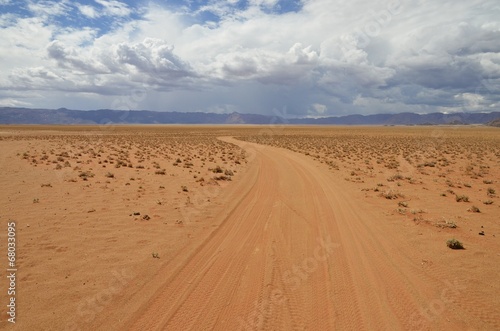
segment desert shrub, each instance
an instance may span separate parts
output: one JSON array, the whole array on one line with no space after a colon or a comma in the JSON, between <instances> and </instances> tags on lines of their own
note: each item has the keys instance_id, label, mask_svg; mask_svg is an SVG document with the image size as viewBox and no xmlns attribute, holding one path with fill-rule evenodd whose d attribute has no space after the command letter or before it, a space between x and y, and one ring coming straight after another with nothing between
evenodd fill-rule
<instances>
[{"instance_id":1,"label":"desert shrub","mask_svg":"<svg viewBox=\"0 0 500 331\"><path fill-rule=\"evenodd\" d=\"M456 195L456 202L469 202L469 200L468 196L464 195Z\"/></svg>"},{"instance_id":2,"label":"desert shrub","mask_svg":"<svg viewBox=\"0 0 500 331\"><path fill-rule=\"evenodd\" d=\"M448 247L452 249L464 249L463 244L459 241L453 238L454 239L449 239L446 244L447 244Z\"/></svg>"},{"instance_id":3,"label":"desert shrub","mask_svg":"<svg viewBox=\"0 0 500 331\"><path fill-rule=\"evenodd\" d=\"M490 195L494 195L496 193L495 189L494 189L490 187L487 189L487 194Z\"/></svg>"},{"instance_id":4,"label":"desert shrub","mask_svg":"<svg viewBox=\"0 0 500 331\"><path fill-rule=\"evenodd\" d=\"M387 181L391 182L404 179L404 177L400 174L398 173L388 178Z\"/></svg>"},{"instance_id":5,"label":"desert shrub","mask_svg":"<svg viewBox=\"0 0 500 331\"><path fill-rule=\"evenodd\" d=\"M219 175L221 176L214 176L213 179L218 180L220 180L231 181L231 177L229 176L223 175Z\"/></svg>"},{"instance_id":6,"label":"desert shrub","mask_svg":"<svg viewBox=\"0 0 500 331\"><path fill-rule=\"evenodd\" d=\"M441 223L436 223L436 226L442 228L457 228L457 226L454 222L450 221L446 221Z\"/></svg>"},{"instance_id":7,"label":"desert shrub","mask_svg":"<svg viewBox=\"0 0 500 331\"><path fill-rule=\"evenodd\" d=\"M479 213L480 213L480 212L479 208L473 205L473 207L472 205L469 209L470 212Z\"/></svg>"},{"instance_id":8,"label":"desert shrub","mask_svg":"<svg viewBox=\"0 0 500 331\"><path fill-rule=\"evenodd\" d=\"M80 177L85 180L88 178L91 178L95 176L92 172L88 171L84 171L79 174L79 178Z\"/></svg>"},{"instance_id":9,"label":"desert shrub","mask_svg":"<svg viewBox=\"0 0 500 331\"><path fill-rule=\"evenodd\" d=\"M384 192L379 195L385 198L391 200L393 199L404 198L404 195L398 192L397 192L391 190Z\"/></svg>"},{"instance_id":10,"label":"desert shrub","mask_svg":"<svg viewBox=\"0 0 500 331\"><path fill-rule=\"evenodd\" d=\"M212 172L215 173L223 173L223 169L219 166L216 166L216 168L212 169Z\"/></svg>"},{"instance_id":11,"label":"desert shrub","mask_svg":"<svg viewBox=\"0 0 500 331\"><path fill-rule=\"evenodd\" d=\"M398 206L403 207L408 207L408 203L405 201L400 201L399 203L398 201Z\"/></svg>"},{"instance_id":12,"label":"desert shrub","mask_svg":"<svg viewBox=\"0 0 500 331\"><path fill-rule=\"evenodd\" d=\"M430 162L425 162L423 165L423 166L428 167L435 167L436 163L437 162L432 161Z\"/></svg>"}]
</instances>

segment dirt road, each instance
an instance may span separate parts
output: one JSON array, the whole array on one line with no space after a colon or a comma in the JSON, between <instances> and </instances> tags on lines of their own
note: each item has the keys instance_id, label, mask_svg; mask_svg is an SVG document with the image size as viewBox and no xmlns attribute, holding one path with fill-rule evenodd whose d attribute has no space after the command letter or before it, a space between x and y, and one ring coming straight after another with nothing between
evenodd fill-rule
<instances>
[{"instance_id":1,"label":"dirt road","mask_svg":"<svg viewBox=\"0 0 500 331\"><path fill-rule=\"evenodd\" d=\"M304 156L282 149L261 146L222 137L225 141L240 145L251 153L253 159L245 176L234 188L224 209L215 217L224 217L223 222L192 252L187 252L168 264L151 282L162 282L154 292L145 290L142 296L147 298L136 311L131 308L130 315L121 315L121 321L103 315L96 326L102 327L103 319L112 327L134 330L377 330L466 328L467 323L481 319L479 312L489 305L487 301L478 306L473 302L458 305L468 286L445 268L424 269L402 227L398 228L380 218L370 206L365 206L348 193L341 178L336 178L333 172L324 171ZM490 308L490 316L498 313L498 307Z\"/></svg>"}]
</instances>

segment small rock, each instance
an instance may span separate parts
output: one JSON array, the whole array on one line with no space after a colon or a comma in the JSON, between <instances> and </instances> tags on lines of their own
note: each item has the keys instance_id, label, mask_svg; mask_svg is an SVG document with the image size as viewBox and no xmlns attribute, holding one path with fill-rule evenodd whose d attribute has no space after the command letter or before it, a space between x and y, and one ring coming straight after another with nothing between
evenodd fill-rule
<instances>
[{"instance_id":1,"label":"small rock","mask_svg":"<svg viewBox=\"0 0 500 331\"><path fill-rule=\"evenodd\" d=\"M146 220L150 220L150 218L147 214L143 216L143 219Z\"/></svg>"},{"instance_id":2,"label":"small rock","mask_svg":"<svg viewBox=\"0 0 500 331\"><path fill-rule=\"evenodd\" d=\"M478 235L483 235L484 236L485 235L484 231L482 231L478 233L480 234Z\"/></svg>"},{"instance_id":3,"label":"small rock","mask_svg":"<svg viewBox=\"0 0 500 331\"><path fill-rule=\"evenodd\" d=\"M134 212L133 215L136 216L140 215L140 212Z\"/></svg>"}]
</instances>

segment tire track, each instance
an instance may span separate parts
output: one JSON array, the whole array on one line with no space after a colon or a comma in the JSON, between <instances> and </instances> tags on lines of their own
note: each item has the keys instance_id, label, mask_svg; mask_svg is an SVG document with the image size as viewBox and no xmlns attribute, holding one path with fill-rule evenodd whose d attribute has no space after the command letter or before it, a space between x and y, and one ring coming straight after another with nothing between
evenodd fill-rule
<instances>
[{"instance_id":1,"label":"tire track","mask_svg":"<svg viewBox=\"0 0 500 331\"><path fill-rule=\"evenodd\" d=\"M122 329L139 330L330 330L412 329L414 325L408 320L410 315L432 299L433 293L437 293L442 285L439 279L416 266L410 248L404 248L404 241L388 231L390 225L375 222L371 213L355 203L343 183L302 155L279 148L263 147L229 138L221 139L254 151L250 172L253 177L236 184L249 186L235 192L246 192L216 217L224 218L220 226L185 260L174 262L181 267L171 272L165 271L164 283L139 311L125 322Z\"/></svg>"}]
</instances>

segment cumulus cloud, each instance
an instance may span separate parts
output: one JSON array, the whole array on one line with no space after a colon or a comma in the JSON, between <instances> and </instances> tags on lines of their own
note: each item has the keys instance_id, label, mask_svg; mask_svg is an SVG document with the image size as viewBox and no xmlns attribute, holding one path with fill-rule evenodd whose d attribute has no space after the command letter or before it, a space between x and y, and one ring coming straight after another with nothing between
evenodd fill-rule
<instances>
[{"instance_id":1,"label":"cumulus cloud","mask_svg":"<svg viewBox=\"0 0 500 331\"><path fill-rule=\"evenodd\" d=\"M183 80L192 78L194 74L188 64L175 55L173 46L160 39L147 38L141 42L133 43L120 43L105 49L90 47L84 50L65 44L59 40L55 40L49 43L47 50L48 58L57 64L54 73L60 80L51 82L47 77L43 89L61 89L61 80L66 84L62 89L67 90L95 93L104 95L121 94L126 91L136 88L146 89L167 90L180 87L188 88ZM28 70L12 72L11 81L18 86L29 82L33 86L35 81L32 68Z\"/></svg>"},{"instance_id":2,"label":"cumulus cloud","mask_svg":"<svg viewBox=\"0 0 500 331\"><path fill-rule=\"evenodd\" d=\"M193 4L179 7L151 3L141 10L139 19L130 18L140 14L126 3L115 0L96 0L95 5L47 1L27 2L31 17L22 17L13 12L0 14L0 57L0 91L53 91L53 107L59 107L58 100L78 100L77 107L88 100L88 107L103 102L113 104L110 99L138 87L149 92L137 107L166 110L164 104L182 111L207 110L271 113L275 109L286 109L289 116L326 116L358 112L363 113L405 111L472 111L491 110L499 104L500 86L500 26L496 1L486 0L481 2L416 0L375 3L364 0L340 1L323 0L305 1L295 11L279 12L283 2L276 0L250 0L244 6L238 1L209 1L197 7ZM58 17L72 14L81 20L74 26ZM113 29L103 29L102 22L108 20ZM202 14L208 12L213 15L208 22Z\"/></svg>"},{"instance_id":3,"label":"cumulus cloud","mask_svg":"<svg viewBox=\"0 0 500 331\"><path fill-rule=\"evenodd\" d=\"M205 76L231 81L238 80L256 80L266 84L293 84L309 76L312 68L317 64L318 56L316 52L312 50L310 46L304 47L299 43L295 43L287 52L282 52L258 49L258 48L245 49L240 47L229 52L216 55L213 61L201 69Z\"/></svg>"},{"instance_id":4,"label":"cumulus cloud","mask_svg":"<svg viewBox=\"0 0 500 331\"><path fill-rule=\"evenodd\" d=\"M47 53L50 58L56 61L59 67L65 69L78 70L85 74L109 73L106 67L101 64L98 58L87 56L76 48L68 47L58 40L54 40L47 46Z\"/></svg>"},{"instance_id":5,"label":"cumulus cloud","mask_svg":"<svg viewBox=\"0 0 500 331\"><path fill-rule=\"evenodd\" d=\"M173 53L174 47L163 40L150 38L146 38L142 43L130 44L123 43L119 44L116 53L119 62L123 64L127 64L132 66L143 72L157 73L161 75L166 75L169 77L174 77L183 76L187 74L189 70L189 66L176 56Z\"/></svg>"}]
</instances>

